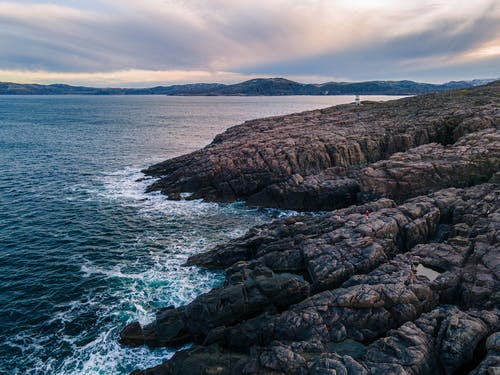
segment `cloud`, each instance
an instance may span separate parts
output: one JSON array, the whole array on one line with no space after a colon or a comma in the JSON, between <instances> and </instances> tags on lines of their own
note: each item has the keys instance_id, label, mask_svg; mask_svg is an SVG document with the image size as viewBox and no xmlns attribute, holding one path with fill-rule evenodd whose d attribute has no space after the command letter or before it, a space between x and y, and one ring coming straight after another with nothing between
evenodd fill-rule
<instances>
[{"instance_id":1,"label":"cloud","mask_svg":"<svg viewBox=\"0 0 500 375\"><path fill-rule=\"evenodd\" d=\"M367 43L353 43L347 48L294 60L248 67L237 71L244 73L251 71L255 73L261 72L292 75L307 71L313 71L324 76L342 75L360 80L379 79L413 79L439 81L480 77L500 77L500 8L497 3L489 2L479 9L461 9L460 17L449 9L438 7L431 8L428 14L423 13L412 18L407 15L408 12L400 12L401 19L408 22L408 30L399 30L395 27L394 32L374 38Z\"/></svg>"},{"instance_id":2,"label":"cloud","mask_svg":"<svg viewBox=\"0 0 500 375\"><path fill-rule=\"evenodd\" d=\"M57 78L109 82L149 82L150 77L172 81L196 79L205 80L227 77L239 78L256 75L323 76L328 77L341 76L353 79L364 79L368 69L378 74L391 69L386 76L423 71L435 64L441 66L452 59L458 64L480 65L498 58L500 27L500 4L498 0L457 1L433 0L407 1L383 0L379 1L357 0L258 0L250 1L216 0L207 1L197 0L121 0L92 0L81 2L59 0L50 4L39 1L0 2L0 81L15 74L40 80L42 73Z\"/></svg>"},{"instance_id":3,"label":"cloud","mask_svg":"<svg viewBox=\"0 0 500 375\"><path fill-rule=\"evenodd\" d=\"M127 70L101 72L54 72L43 70L31 70L27 71L17 70L0 70L0 77L4 77L4 81L20 83L31 83L35 82L45 84L49 84L55 82L63 82L78 85L88 85L112 87L122 87L124 82L131 86L151 86L160 82L180 83L197 82L232 82L255 78L255 76L248 74L241 74L229 72L220 72L188 70L144 70L133 69Z\"/></svg>"}]
</instances>

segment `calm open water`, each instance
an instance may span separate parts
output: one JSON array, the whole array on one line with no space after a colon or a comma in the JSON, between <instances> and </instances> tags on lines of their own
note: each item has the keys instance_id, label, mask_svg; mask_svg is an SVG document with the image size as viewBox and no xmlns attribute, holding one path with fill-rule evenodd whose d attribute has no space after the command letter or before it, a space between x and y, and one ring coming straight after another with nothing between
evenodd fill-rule
<instances>
[{"instance_id":1,"label":"calm open water","mask_svg":"<svg viewBox=\"0 0 500 375\"><path fill-rule=\"evenodd\" d=\"M155 366L174 354L170 349L126 348L118 344L118 332L130 321L150 322L159 307L184 304L223 281L222 274L180 267L188 256L243 234L250 227L292 213L275 210L246 208L242 203L228 204L203 203L199 201L179 202L168 201L158 194L144 194L147 181L136 182L142 175L139 171L150 164L200 148L228 127L249 119L324 107L352 101L354 97L177 97L155 96L0 96L0 374L126 374L135 369Z\"/></svg>"}]
</instances>

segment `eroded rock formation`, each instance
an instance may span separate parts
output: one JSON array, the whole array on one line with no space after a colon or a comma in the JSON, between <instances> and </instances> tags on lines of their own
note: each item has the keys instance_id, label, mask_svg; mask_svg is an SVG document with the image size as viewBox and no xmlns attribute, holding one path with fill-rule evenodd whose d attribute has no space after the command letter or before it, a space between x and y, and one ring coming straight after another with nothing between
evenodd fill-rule
<instances>
[{"instance_id":1,"label":"eroded rock formation","mask_svg":"<svg viewBox=\"0 0 500 375\"><path fill-rule=\"evenodd\" d=\"M434 143L428 144L411 149L407 152L394 154L387 160L377 162L362 170L360 180L361 189L364 195L372 197L382 196L400 200L451 186L469 186L486 181L497 171L500 164L500 131L494 128L490 128L463 136L455 143L448 147Z\"/></svg>"},{"instance_id":2,"label":"eroded rock formation","mask_svg":"<svg viewBox=\"0 0 500 375\"><path fill-rule=\"evenodd\" d=\"M249 204L300 210L332 210L354 204L359 190L371 190L371 186L363 187L365 180L359 181L359 169L377 161L389 158L393 154L431 143L452 145L465 135L484 129L497 129L500 124L500 109L498 97L500 80L489 85L469 89L402 99L383 103L364 102L362 106L345 105L284 116L249 121L241 125L233 127L215 138L211 144L201 150L160 163L145 170L146 174L161 178L148 189L159 190L176 200L182 192L193 193L189 199L203 198L207 200L226 201L245 199ZM490 157L498 157L498 135L495 140L496 146L488 149L488 156L469 154L459 143L454 151L434 145L395 159L392 164L399 163L399 173L425 163L432 164L433 160L419 160L417 153L440 153L456 166L471 162L483 172L468 176L470 169L464 168L462 180L452 180L440 175L436 186L435 179L424 179L420 190L467 184L487 181L491 174L491 168L482 165L491 163ZM391 165L377 165L373 174L379 178L383 172L392 172ZM444 167L434 173L450 173ZM452 156L457 149L460 155Z\"/></svg>"},{"instance_id":3,"label":"eroded rock formation","mask_svg":"<svg viewBox=\"0 0 500 375\"><path fill-rule=\"evenodd\" d=\"M410 98L390 103L365 104L362 109L346 106L250 122L228 130L203 150L151 167L148 173L165 176L152 187L173 195L189 190L197 197L222 200L246 198L249 203L329 211L314 215L293 216L251 229L246 235L189 259L186 264L227 271L224 285L196 298L189 305L161 310L153 323L143 327L134 322L120 333L122 344L177 347L193 341L194 346L176 353L172 359L155 368L134 372L138 374L432 374L493 374L499 370L500 282L500 171L499 100L500 82L483 87L438 95Z\"/></svg>"},{"instance_id":4,"label":"eroded rock formation","mask_svg":"<svg viewBox=\"0 0 500 375\"><path fill-rule=\"evenodd\" d=\"M156 371L167 374L201 364L197 361L213 352L222 373L267 373L290 374L324 373L329 366L345 372L351 365L353 373L452 374L460 368L470 366L475 352L488 336L498 329L500 274L499 240L500 234L500 187L492 183L461 189L452 188L412 199L399 206L386 198L370 204L372 211L368 218L362 213L368 205L352 207L313 217L292 217L255 229L243 238L191 259L190 263L208 264L214 267L228 269L225 285L197 298L189 305L159 313L156 321L143 329L134 324L122 331L122 341L130 344L176 345L191 341L201 344L178 355Z\"/></svg>"}]
</instances>

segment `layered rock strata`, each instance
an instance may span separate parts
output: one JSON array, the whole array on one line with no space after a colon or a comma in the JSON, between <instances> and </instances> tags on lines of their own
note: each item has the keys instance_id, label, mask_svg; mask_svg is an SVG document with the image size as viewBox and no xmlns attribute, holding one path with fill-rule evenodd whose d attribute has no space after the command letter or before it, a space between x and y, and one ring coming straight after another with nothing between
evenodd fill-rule
<instances>
[{"instance_id":1,"label":"layered rock strata","mask_svg":"<svg viewBox=\"0 0 500 375\"><path fill-rule=\"evenodd\" d=\"M472 133L462 137L455 143L448 147L434 143L428 144L411 149L407 152L394 154L387 160L377 162L362 170L360 178L360 185L364 199L371 199L382 196L400 200L451 186L471 186L488 180L497 172L500 164L500 131L494 128L490 128L485 130Z\"/></svg>"},{"instance_id":2,"label":"layered rock strata","mask_svg":"<svg viewBox=\"0 0 500 375\"><path fill-rule=\"evenodd\" d=\"M353 341L343 345L325 345L321 343L291 343L276 342L266 347L259 347L249 353L237 353L228 351L216 345L204 346L196 346L191 350L177 353L170 362L148 370L135 372L134 375L149 375L199 373L236 374L343 374L351 375L388 374L449 374L460 373L475 356L470 347L483 341L498 323L499 317L496 313L486 313L476 310L462 311L453 306L443 306L422 315L413 322L407 322L397 329L389 331L387 335L366 346ZM495 374L491 371L498 363L498 350L497 335L491 335L487 342L488 356L472 374Z\"/></svg>"},{"instance_id":3,"label":"layered rock strata","mask_svg":"<svg viewBox=\"0 0 500 375\"><path fill-rule=\"evenodd\" d=\"M464 189L446 189L427 196L417 197L399 206L386 198L370 204L373 211L368 218L362 213L367 206L356 206L313 217L293 217L256 229L245 237L191 260L191 263L210 264L214 267L228 268L225 285L197 298L190 305L160 312L155 322L143 328L133 323L122 332L122 341L129 344L169 345L176 346L192 340L200 345L179 353L168 363L146 373L170 374L204 368L201 373L210 373L202 359L209 357L222 374L242 373L305 374L326 373L329 368L350 373L452 374L463 368L473 367L486 338L498 329L500 273L499 241L500 231L500 190L497 184L484 184ZM300 254L289 255L291 243ZM295 226L301 227L296 236L291 235ZM232 259L222 265L219 259ZM290 264L284 264L284 259L291 259ZM244 251L248 245L253 251Z\"/></svg>"},{"instance_id":4,"label":"layered rock strata","mask_svg":"<svg viewBox=\"0 0 500 375\"><path fill-rule=\"evenodd\" d=\"M362 106L344 105L290 115L249 121L241 125L233 127L215 138L211 144L199 151L160 163L145 170L146 174L161 178L150 186L149 190L159 190L176 200L182 192L192 193L190 199L203 198L207 200L226 201L245 199L249 204L301 210L329 210L347 206L356 203L358 190L364 189L358 175L359 169L369 164L388 158L393 154L434 142L443 145L453 144L466 134L489 128L496 129L500 124L500 109L498 96L500 81L472 89L420 96L382 103L365 102ZM454 164L462 164L472 158L475 165L481 165L485 160L466 153L463 157L458 156ZM457 183L489 179L486 166L484 175L466 176ZM449 160L453 155L453 150L442 150L436 145L430 152L443 153ZM455 186L453 182L444 178L437 187ZM412 169L411 154L406 167ZM432 179L426 182L431 186L436 186Z\"/></svg>"},{"instance_id":5,"label":"layered rock strata","mask_svg":"<svg viewBox=\"0 0 500 375\"><path fill-rule=\"evenodd\" d=\"M147 173L161 178L150 187L177 199L182 192L193 192L192 198L228 201L245 198L248 204L321 211L317 214L293 216L251 229L246 235L189 258L186 265L226 270L225 284L201 296L186 306L165 308L158 313L155 321L143 327L137 322L129 324L120 334L121 343L133 346L145 345L178 347L193 342L193 347L177 352L169 361L152 369L138 370L134 374L406 374L410 375L493 374L499 371L500 289L500 104L500 81L487 86L384 103L366 103L359 107L348 105L248 122L228 130L203 150L152 166Z\"/></svg>"}]
</instances>

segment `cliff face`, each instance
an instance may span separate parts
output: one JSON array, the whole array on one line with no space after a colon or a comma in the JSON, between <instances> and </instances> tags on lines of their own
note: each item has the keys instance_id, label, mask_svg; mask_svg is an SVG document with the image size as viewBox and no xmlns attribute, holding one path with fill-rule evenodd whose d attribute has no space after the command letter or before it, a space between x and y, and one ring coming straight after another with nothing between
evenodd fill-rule
<instances>
[{"instance_id":1,"label":"cliff face","mask_svg":"<svg viewBox=\"0 0 500 375\"><path fill-rule=\"evenodd\" d=\"M191 199L202 198L207 200L226 201L246 199L250 204L302 210L327 210L342 207L356 202L358 190L369 191L373 188L363 183L368 179L360 179L359 171L367 166L371 168L361 175L376 174L380 176L383 171L374 171L388 166L381 164L371 164L388 158L394 153L407 151L415 147L431 143L438 143L448 148L444 149L435 148L436 153L446 153L448 158L453 155L452 145L464 135L486 129L497 129L500 123L500 110L498 94L500 90L500 81L492 84L471 89L404 99L385 103L365 103L361 106L346 105L285 116L250 121L230 129L215 138L213 142L202 150L157 164L145 170L146 174L162 178L150 187L150 191L159 190L174 199L182 192L192 192ZM455 186L444 178L438 185L433 179L423 183L422 192L438 187ZM412 168L413 159L410 155L401 157L408 169ZM498 159L498 139L494 139L495 145L488 152ZM491 176L491 171L484 171L483 182ZM476 164L482 164L483 159L475 157ZM469 181L473 177L464 176L463 183Z\"/></svg>"},{"instance_id":2,"label":"cliff face","mask_svg":"<svg viewBox=\"0 0 500 375\"><path fill-rule=\"evenodd\" d=\"M178 346L193 342L195 346L179 352L164 364L135 374L406 374L411 375L492 374L499 368L500 288L500 149L499 122L500 82L470 90L356 107L348 105L293 115L252 121L228 130L204 149L151 167L147 173L164 177L151 187L172 196L184 191L194 192L194 196L214 200L248 199L249 203L321 210L336 209L313 216L295 216L251 229L246 235L191 258L186 264L227 271L225 284L178 308L170 307L158 312L156 320L147 326L131 323L119 335L125 345Z\"/></svg>"}]
</instances>

